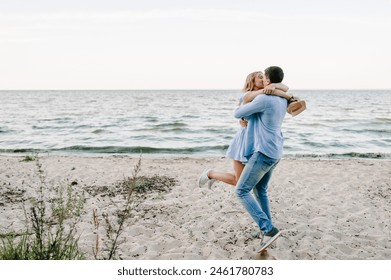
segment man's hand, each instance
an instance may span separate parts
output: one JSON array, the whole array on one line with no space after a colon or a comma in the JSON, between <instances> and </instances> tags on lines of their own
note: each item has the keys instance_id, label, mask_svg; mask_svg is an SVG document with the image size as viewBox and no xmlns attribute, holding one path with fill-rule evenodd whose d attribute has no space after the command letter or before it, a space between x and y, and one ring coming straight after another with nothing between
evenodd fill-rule
<instances>
[{"instance_id":1,"label":"man's hand","mask_svg":"<svg viewBox=\"0 0 391 280\"><path fill-rule=\"evenodd\" d=\"M240 125L243 127L247 127L248 122L244 119L242 117L239 121Z\"/></svg>"}]
</instances>

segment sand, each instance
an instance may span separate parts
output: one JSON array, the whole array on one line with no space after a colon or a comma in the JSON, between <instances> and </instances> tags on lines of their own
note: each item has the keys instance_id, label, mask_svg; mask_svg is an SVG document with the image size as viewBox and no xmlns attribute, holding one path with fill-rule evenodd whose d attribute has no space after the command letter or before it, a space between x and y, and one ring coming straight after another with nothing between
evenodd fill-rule
<instances>
[{"instance_id":1,"label":"sand","mask_svg":"<svg viewBox=\"0 0 391 280\"><path fill-rule=\"evenodd\" d=\"M256 253L260 243L257 227L237 199L233 187L220 182L215 184L211 189L198 187L197 178L205 167L210 166L223 171L231 171L231 160L218 157L179 157L163 156L142 156L140 176L168 176L176 179L175 185L167 192L148 192L144 198L136 197L131 217L120 239L119 255L124 259L156 260L199 259L203 260L250 259L318 260L391 259L391 162L386 160L365 159L333 160L282 159L275 170L269 186L272 213L275 225L283 231L282 236L262 255ZM73 184L73 188L80 193L84 193L84 207L78 224L79 244L88 259L94 259L93 252L97 233L93 224L92 213L95 208L100 218L99 241L101 246L106 243L102 214L107 213L111 217L124 200L123 195L110 190L123 179L130 176L140 156L75 156L39 155L39 162L42 166L45 187ZM37 161L22 161L24 156L0 155L0 234L11 230L22 231L25 218L22 206L28 207L32 197L37 197L39 186Z\"/></svg>"}]
</instances>

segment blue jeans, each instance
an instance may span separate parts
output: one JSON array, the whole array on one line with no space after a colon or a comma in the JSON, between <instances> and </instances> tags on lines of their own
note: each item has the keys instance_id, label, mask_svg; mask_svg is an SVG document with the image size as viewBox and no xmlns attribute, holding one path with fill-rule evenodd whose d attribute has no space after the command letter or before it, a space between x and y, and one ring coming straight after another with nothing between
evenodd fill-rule
<instances>
[{"instance_id":1,"label":"blue jeans","mask_svg":"<svg viewBox=\"0 0 391 280\"><path fill-rule=\"evenodd\" d=\"M243 206L251 216L264 234L270 231L273 227L268 196L267 194L268 184L274 169L278 163L280 159L272 159L259 152L255 152L251 157L242 172L236 188L236 194ZM255 197L250 194L251 190L253 190Z\"/></svg>"}]
</instances>

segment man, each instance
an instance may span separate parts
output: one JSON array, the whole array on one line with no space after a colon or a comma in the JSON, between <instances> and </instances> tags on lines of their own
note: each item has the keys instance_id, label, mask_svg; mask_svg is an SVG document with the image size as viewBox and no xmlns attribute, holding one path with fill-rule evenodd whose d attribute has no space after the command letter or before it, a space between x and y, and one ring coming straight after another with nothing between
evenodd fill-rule
<instances>
[{"instance_id":1,"label":"man","mask_svg":"<svg viewBox=\"0 0 391 280\"><path fill-rule=\"evenodd\" d=\"M260 251L266 249L280 235L280 231L273 225L267 191L269 181L273 171L282 156L283 148L283 136L281 130L281 126L287 110L287 100L277 96L261 94L251 102L239 107L233 115L237 118L250 118L247 128L248 131L246 140L249 160L244 169L237 184L236 193L242 204L260 228L263 237ZM271 83L278 83L282 82L284 75L283 71L280 67L272 66L266 69L264 74L263 81L265 87ZM249 193L254 189L255 198Z\"/></svg>"}]
</instances>

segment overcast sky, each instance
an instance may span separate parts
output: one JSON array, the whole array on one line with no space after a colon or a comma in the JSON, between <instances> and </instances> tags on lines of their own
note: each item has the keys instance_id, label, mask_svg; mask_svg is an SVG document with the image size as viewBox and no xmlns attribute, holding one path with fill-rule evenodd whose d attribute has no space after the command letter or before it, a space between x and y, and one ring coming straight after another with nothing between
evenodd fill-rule
<instances>
[{"instance_id":1,"label":"overcast sky","mask_svg":"<svg viewBox=\"0 0 391 280\"><path fill-rule=\"evenodd\" d=\"M0 0L0 89L237 89L241 88L248 73L274 65L280 65L285 71L285 83L292 89L391 89L391 0L307 0L187 0L178 1L138 0Z\"/></svg>"}]
</instances>

